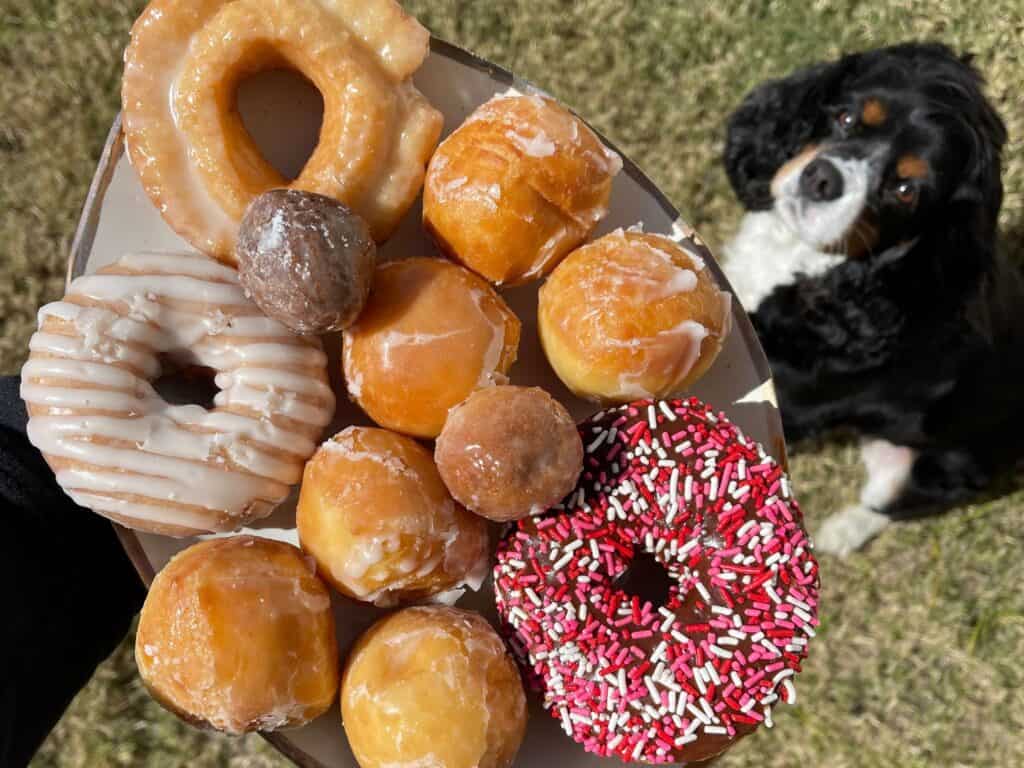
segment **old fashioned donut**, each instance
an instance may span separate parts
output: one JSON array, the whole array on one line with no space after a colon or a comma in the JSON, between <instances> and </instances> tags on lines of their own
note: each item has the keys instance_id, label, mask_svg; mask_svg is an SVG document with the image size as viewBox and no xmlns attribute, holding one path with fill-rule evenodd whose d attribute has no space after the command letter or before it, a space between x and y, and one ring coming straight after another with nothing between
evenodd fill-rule
<instances>
[{"instance_id":1,"label":"old fashioned donut","mask_svg":"<svg viewBox=\"0 0 1024 768\"><path fill-rule=\"evenodd\" d=\"M178 536L211 531L228 531L270 513L301 477L304 462L315 450L320 433L333 415L335 399L327 381L326 358L318 341L300 337L266 316L244 295L235 270L198 254L136 253L72 282L65 297L40 309L38 330L29 341L30 356L22 371L21 393L29 412L28 436L56 473L57 481L77 503L133 529ZM170 405L152 386L163 373L183 366L211 369L218 392L210 410L198 405Z\"/></svg>"},{"instance_id":2,"label":"old fashioned donut","mask_svg":"<svg viewBox=\"0 0 1024 768\"><path fill-rule=\"evenodd\" d=\"M520 658L544 695L544 704L568 734L594 754L650 763L686 763L712 758L763 723L770 728L774 703L795 701L792 676L799 671L817 622L818 569L800 512L781 467L724 416L694 398L686 401L642 401L598 413L579 427L586 451L583 476L561 510L521 521L500 546L494 573L498 609Z\"/></svg>"},{"instance_id":3,"label":"old fashioned donut","mask_svg":"<svg viewBox=\"0 0 1024 768\"><path fill-rule=\"evenodd\" d=\"M443 118L412 84L410 78L428 54L429 33L392 0L152 0L134 25L126 53L122 93L126 149L146 191L169 225L196 248L232 264L237 226L250 200L267 189L287 186L328 195L347 204L368 220L375 238L385 239L420 191L426 163L439 138ZM318 144L299 176L289 183L265 160L243 124L234 102L236 86L249 75L280 67L298 70L319 89L325 106Z\"/></svg>"},{"instance_id":4,"label":"old fashioned donut","mask_svg":"<svg viewBox=\"0 0 1024 768\"><path fill-rule=\"evenodd\" d=\"M549 97L510 90L484 103L441 145L431 159L424 186L424 224L447 254L496 284L521 284L549 273L567 253L585 241L599 221L607 214L613 179L622 167L621 158L601 142L585 123Z\"/></svg>"},{"instance_id":5,"label":"old fashioned donut","mask_svg":"<svg viewBox=\"0 0 1024 768\"><path fill-rule=\"evenodd\" d=\"M662 235L619 229L575 250L554 271L539 291L538 326L542 344L548 359L560 379L578 396L603 403L621 403L645 397L670 397L683 392L712 366L731 328L731 295L719 288L706 263L707 250L695 239L681 245Z\"/></svg>"}]
</instances>

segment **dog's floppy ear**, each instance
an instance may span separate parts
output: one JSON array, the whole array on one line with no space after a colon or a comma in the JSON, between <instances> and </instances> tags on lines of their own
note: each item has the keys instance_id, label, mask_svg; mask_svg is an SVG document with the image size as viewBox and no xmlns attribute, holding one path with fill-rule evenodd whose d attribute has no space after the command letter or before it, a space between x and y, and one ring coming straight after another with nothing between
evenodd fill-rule
<instances>
[{"instance_id":1,"label":"dog's floppy ear","mask_svg":"<svg viewBox=\"0 0 1024 768\"><path fill-rule=\"evenodd\" d=\"M964 94L962 107L959 113L968 148L966 168L952 196L954 203L972 203L979 209L971 212L971 218L978 237L992 241L995 236L997 217L1002 203L1003 191L1001 176L1001 154L1008 137L1003 121L982 92L983 79L974 67L968 66L962 82L955 85L948 81L945 85L949 88L959 87Z\"/></svg>"},{"instance_id":2,"label":"dog's floppy ear","mask_svg":"<svg viewBox=\"0 0 1024 768\"><path fill-rule=\"evenodd\" d=\"M1005 125L983 92L984 81L977 69L970 65L968 56L957 60L950 57L957 65L946 68L938 85L932 86L930 95L934 102L943 99L950 107L949 112L954 115L954 133L959 138L964 160L963 172L959 175L948 206L942 212L942 220L929 228L930 247L947 253L948 260L972 274L984 269L994 256L998 215L1002 204L1001 155L1008 136ZM952 278L964 280L964 274Z\"/></svg>"},{"instance_id":3,"label":"dog's floppy ear","mask_svg":"<svg viewBox=\"0 0 1024 768\"><path fill-rule=\"evenodd\" d=\"M986 272L996 259L997 223L1003 195L1001 176L1000 150L1006 135L1001 122L993 111L994 122L986 125L975 123L971 130L974 151L962 176L948 203L941 211L941 219L933 221L913 250L925 259L921 267L932 272L932 277L941 285L972 286L978 277Z\"/></svg>"},{"instance_id":4,"label":"dog's floppy ear","mask_svg":"<svg viewBox=\"0 0 1024 768\"><path fill-rule=\"evenodd\" d=\"M772 207L771 182L777 170L822 132L827 117L821 108L837 91L855 56L848 56L836 62L815 65L799 70L787 78L768 81L751 91L728 121L724 160L728 177L739 200L750 210L762 210Z\"/></svg>"}]
</instances>

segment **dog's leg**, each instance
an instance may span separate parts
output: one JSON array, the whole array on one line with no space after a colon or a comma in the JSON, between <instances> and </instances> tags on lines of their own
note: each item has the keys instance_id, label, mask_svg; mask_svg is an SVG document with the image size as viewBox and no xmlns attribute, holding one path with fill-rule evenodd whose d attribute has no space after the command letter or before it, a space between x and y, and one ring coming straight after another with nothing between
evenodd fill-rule
<instances>
[{"instance_id":1,"label":"dog's leg","mask_svg":"<svg viewBox=\"0 0 1024 768\"><path fill-rule=\"evenodd\" d=\"M992 468L965 448L954 450L936 450L919 452L881 440L868 440L861 445L861 457L867 471L867 480L862 489L859 502L830 517L824 522L814 540L819 551L844 556L860 548L894 520L903 520L943 511L956 503L967 501L987 486L992 478Z\"/></svg>"},{"instance_id":2,"label":"dog's leg","mask_svg":"<svg viewBox=\"0 0 1024 768\"><path fill-rule=\"evenodd\" d=\"M843 557L860 548L884 529L893 520L891 510L896 506L910 483L917 453L909 448L895 445L886 441L874 439L863 442L861 446L861 459L866 469L867 479L861 490L859 502L829 517L823 524L814 538L816 550Z\"/></svg>"}]
</instances>

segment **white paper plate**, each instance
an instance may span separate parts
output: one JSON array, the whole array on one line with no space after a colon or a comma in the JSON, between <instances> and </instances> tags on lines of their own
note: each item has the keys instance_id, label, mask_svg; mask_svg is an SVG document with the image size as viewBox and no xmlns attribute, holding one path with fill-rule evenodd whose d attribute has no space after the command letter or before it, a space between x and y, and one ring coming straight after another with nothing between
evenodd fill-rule
<instances>
[{"instance_id":1,"label":"white paper plate","mask_svg":"<svg viewBox=\"0 0 1024 768\"><path fill-rule=\"evenodd\" d=\"M169 229L145 194L123 150L120 117L114 123L87 198L69 260L68 279L96 269L131 250L186 250L189 246ZM767 362L738 299L733 301L733 331L713 367L690 392L724 410L747 434L759 440L776 459L785 463L785 446ZM294 140L298 133L314 141L319 118L316 94L278 73L268 73L244 86L238 98L247 125L274 165L297 172L310 147ZM495 94L513 86L522 91L540 91L503 69L435 38L428 58L415 78L417 86L444 115L446 134L461 124L472 110ZM705 250L659 189L625 156L624 167L614 183L610 212L594 236L642 222L646 231L667 234L693 248ZM567 406L578 420L594 412L594 405L573 397L552 373L536 336L536 284L503 292L523 324L519 358L510 375L514 383L541 386ZM267 735L274 745L300 765L321 768L358 768L345 739L337 706L305 728ZM565 736L532 696L530 726L515 766L530 767L557 765L563 768L594 768L622 763L590 756ZM147 585L172 555L192 543L191 539L173 539L117 528L125 547ZM385 259L437 253L420 228L420 207L418 201L394 237L380 251ZM341 653L382 612L338 597L335 604ZM294 525L294 499L288 500L269 518L244 531L298 543ZM370 423L365 415L345 400L335 339L326 342L333 351L332 375L340 403L332 431L353 423ZM494 621L493 595L489 582L480 593L466 595L458 605L478 610ZM717 264L707 253L706 260L722 286L729 285ZM289 124L289 142L277 133L282 122Z\"/></svg>"}]
</instances>

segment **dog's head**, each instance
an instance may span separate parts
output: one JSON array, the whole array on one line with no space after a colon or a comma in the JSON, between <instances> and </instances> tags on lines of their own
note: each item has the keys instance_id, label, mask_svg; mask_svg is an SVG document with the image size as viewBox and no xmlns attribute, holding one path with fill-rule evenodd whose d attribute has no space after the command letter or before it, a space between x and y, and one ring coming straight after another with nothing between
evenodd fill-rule
<instances>
[{"instance_id":1,"label":"dog's head","mask_svg":"<svg viewBox=\"0 0 1024 768\"><path fill-rule=\"evenodd\" d=\"M1001 200L1000 151L1007 138L1004 125L982 93L983 80L967 58L960 58L942 44L907 44L846 56L835 62L816 65L754 89L729 120L725 157L727 173L739 199L749 210L773 209L800 238L812 246L857 257L884 252L934 230L958 230L958 239L992 242Z\"/></svg>"}]
</instances>

